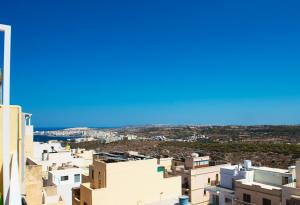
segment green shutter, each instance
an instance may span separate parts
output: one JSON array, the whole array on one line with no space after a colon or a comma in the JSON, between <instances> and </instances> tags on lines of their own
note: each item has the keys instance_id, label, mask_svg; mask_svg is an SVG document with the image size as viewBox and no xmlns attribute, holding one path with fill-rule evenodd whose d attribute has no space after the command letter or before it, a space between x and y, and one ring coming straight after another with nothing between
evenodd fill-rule
<instances>
[{"instance_id":1,"label":"green shutter","mask_svg":"<svg viewBox=\"0 0 300 205\"><path fill-rule=\"evenodd\" d=\"M165 168L163 166L159 166L158 168L157 166L157 172L164 172Z\"/></svg>"}]
</instances>

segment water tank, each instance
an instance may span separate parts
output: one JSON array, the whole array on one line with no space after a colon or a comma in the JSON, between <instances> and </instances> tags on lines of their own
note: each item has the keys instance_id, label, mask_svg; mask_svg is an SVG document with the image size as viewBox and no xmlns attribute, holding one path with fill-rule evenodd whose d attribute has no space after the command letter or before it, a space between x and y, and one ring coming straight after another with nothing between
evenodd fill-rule
<instances>
[{"instance_id":1,"label":"water tank","mask_svg":"<svg viewBox=\"0 0 300 205\"><path fill-rule=\"evenodd\" d=\"M189 205L189 197L185 195L184 195L180 197L179 198L179 205Z\"/></svg>"},{"instance_id":2,"label":"water tank","mask_svg":"<svg viewBox=\"0 0 300 205\"><path fill-rule=\"evenodd\" d=\"M296 167L297 166L290 166L288 167L289 173L293 173L295 171Z\"/></svg>"},{"instance_id":3,"label":"water tank","mask_svg":"<svg viewBox=\"0 0 300 205\"><path fill-rule=\"evenodd\" d=\"M244 163L244 167L247 171L248 170L252 168L252 164L251 160L245 160Z\"/></svg>"},{"instance_id":4,"label":"water tank","mask_svg":"<svg viewBox=\"0 0 300 205\"><path fill-rule=\"evenodd\" d=\"M190 155L194 158L199 157L199 154L197 153L193 153Z\"/></svg>"}]
</instances>

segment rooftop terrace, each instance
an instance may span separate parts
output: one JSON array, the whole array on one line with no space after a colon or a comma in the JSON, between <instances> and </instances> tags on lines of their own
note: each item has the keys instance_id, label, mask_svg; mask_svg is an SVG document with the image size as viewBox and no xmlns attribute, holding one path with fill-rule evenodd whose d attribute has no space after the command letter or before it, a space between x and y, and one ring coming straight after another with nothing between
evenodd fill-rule
<instances>
[{"instance_id":1,"label":"rooftop terrace","mask_svg":"<svg viewBox=\"0 0 300 205\"><path fill-rule=\"evenodd\" d=\"M267 167L252 167L253 169L258 170L266 171L278 173L282 173L282 174L290 172L286 169L282 169Z\"/></svg>"},{"instance_id":2,"label":"rooftop terrace","mask_svg":"<svg viewBox=\"0 0 300 205\"><path fill-rule=\"evenodd\" d=\"M93 155L93 159L102 161L106 163L114 163L119 162L130 161L143 160L152 159L151 157L144 155L140 154L137 152L130 151L126 152L121 152L117 151L115 152L109 152L111 153L105 152L100 152Z\"/></svg>"},{"instance_id":3,"label":"rooftop terrace","mask_svg":"<svg viewBox=\"0 0 300 205\"><path fill-rule=\"evenodd\" d=\"M277 186L269 185L266 184L253 181L248 181L244 179L240 179L242 180L237 180L237 182L239 182L243 184L243 185L254 186L258 186L264 189L271 190L281 190L281 188Z\"/></svg>"}]
</instances>

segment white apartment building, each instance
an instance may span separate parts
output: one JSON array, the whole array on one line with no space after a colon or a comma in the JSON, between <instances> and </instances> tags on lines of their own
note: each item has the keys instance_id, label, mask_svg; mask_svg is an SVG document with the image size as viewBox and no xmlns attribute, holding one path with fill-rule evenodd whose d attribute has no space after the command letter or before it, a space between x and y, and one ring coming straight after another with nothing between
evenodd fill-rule
<instances>
[{"instance_id":1,"label":"white apartment building","mask_svg":"<svg viewBox=\"0 0 300 205\"><path fill-rule=\"evenodd\" d=\"M220 175L221 173L221 178L220 185L216 186L208 187L206 190L211 194L210 199L210 204L215 205L249 204L262 205L266 205L270 204L279 205L281 204L281 190L284 185L293 182L295 179L295 167L290 167L289 170L284 169L280 169L265 167L252 167L251 162L252 161L246 160L243 165L236 165L224 168L221 168Z\"/></svg>"},{"instance_id":2,"label":"white apartment building","mask_svg":"<svg viewBox=\"0 0 300 205\"><path fill-rule=\"evenodd\" d=\"M282 205L296 205L300 204L300 161L299 159L296 163L296 171L295 169L296 179L298 179L299 180L294 180L294 182L292 182L283 186L282 189Z\"/></svg>"},{"instance_id":3,"label":"white apartment building","mask_svg":"<svg viewBox=\"0 0 300 205\"><path fill-rule=\"evenodd\" d=\"M47 186L55 186L57 190L57 194L61 196L61 197L65 203L65 205L72 205L72 189L80 187L82 175L84 172L84 170L80 168L68 167L60 167L60 169L54 170L49 171L48 174Z\"/></svg>"},{"instance_id":4,"label":"white apartment building","mask_svg":"<svg viewBox=\"0 0 300 205\"><path fill-rule=\"evenodd\" d=\"M37 142L33 142L33 154L32 156L34 160L41 161L43 157L44 152L45 153L58 152L63 150L61 143L57 142L51 142L45 143Z\"/></svg>"},{"instance_id":5,"label":"white apartment building","mask_svg":"<svg viewBox=\"0 0 300 205\"><path fill-rule=\"evenodd\" d=\"M58 167L66 165L74 165L74 166L88 170L89 165L92 164L92 158L94 151L91 150L89 151L81 149L68 150L64 148L62 148L61 144L57 142L51 142L49 143L34 143L34 156L36 156L32 160L43 167L43 172L46 172L52 168L50 167Z\"/></svg>"},{"instance_id":6,"label":"white apartment building","mask_svg":"<svg viewBox=\"0 0 300 205\"><path fill-rule=\"evenodd\" d=\"M287 170L288 169L281 169L265 167L253 167L254 172L254 176L252 180L246 180L244 179L235 181L235 201L237 205L242 204L249 203L259 205L281 205L282 201L282 187L287 184L292 183L295 179L295 167L291 167Z\"/></svg>"},{"instance_id":7,"label":"white apartment building","mask_svg":"<svg viewBox=\"0 0 300 205\"><path fill-rule=\"evenodd\" d=\"M234 202L234 194L235 182L236 180L245 179L246 181L250 181L253 179L254 175L254 171L252 168L251 161L247 160L245 160L243 165L234 165L223 167L220 168L220 182L219 186L211 186L206 188L206 189L210 194L210 204L228 205L232 205Z\"/></svg>"},{"instance_id":8,"label":"white apartment building","mask_svg":"<svg viewBox=\"0 0 300 205\"><path fill-rule=\"evenodd\" d=\"M33 163L41 167L42 172L40 176L43 181L42 198L43 204L50 204L55 203L68 205L72 204L72 188L78 188L82 182L83 176L87 176L89 172L89 167L92 163L94 151L89 151L82 149L75 149L63 148L60 143L56 142L50 142L48 143L34 143L34 153L35 159L30 159Z\"/></svg>"}]
</instances>

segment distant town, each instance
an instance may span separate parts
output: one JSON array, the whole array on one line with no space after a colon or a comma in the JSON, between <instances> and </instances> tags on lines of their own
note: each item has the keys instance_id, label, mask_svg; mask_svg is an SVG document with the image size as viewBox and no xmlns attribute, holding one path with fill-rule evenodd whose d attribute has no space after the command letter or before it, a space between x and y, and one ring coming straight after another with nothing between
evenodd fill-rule
<instances>
[{"instance_id":1,"label":"distant town","mask_svg":"<svg viewBox=\"0 0 300 205\"><path fill-rule=\"evenodd\" d=\"M123 204L168 205L203 204L208 205L281 205L297 205L299 193L300 161L296 161L300 156L299 134L300 126L264 126L153 126L114 128L106 129L81 127L53 130L43 130L35 131L34 135L47 138L47 142L37 142L25 141L27 158L25 171L26 198L27 204L35 204L36 201L43 204L88 205L104 204L109 205ZM31 124L25 126L27 139L33 139L33 128ZM54 140L57 136L62 137L60 141ZM121 196L115 199L115 195ZM26 180L30 176L30 181Z\"/></svg>"},{"instance_id":2,"label":"distant town","mask_svg":"<svg viewBox=\"0 0 300 205\"><path fill-rule=\"evenodd\" d=\"M198 126L194 125L176 126L163 126L150 126L130 127L105 129L81 127L55 130L35 131L34 134L42 139L44 137L48 140L56 139L55 137L60 136L64 146L67 142L73 148L96 149L109 152L117 150L128 151L134 147L138 151L154 157L162 155L172 157L184 157L188 156L196 150L201 151L211 156L214 161L226 161L232 163L240 163L245 158L251 159L254 164L282 168L292 165L300 156L300 126L271 126L267 125L261 126Z\"/></svg>"}]
</instances>

